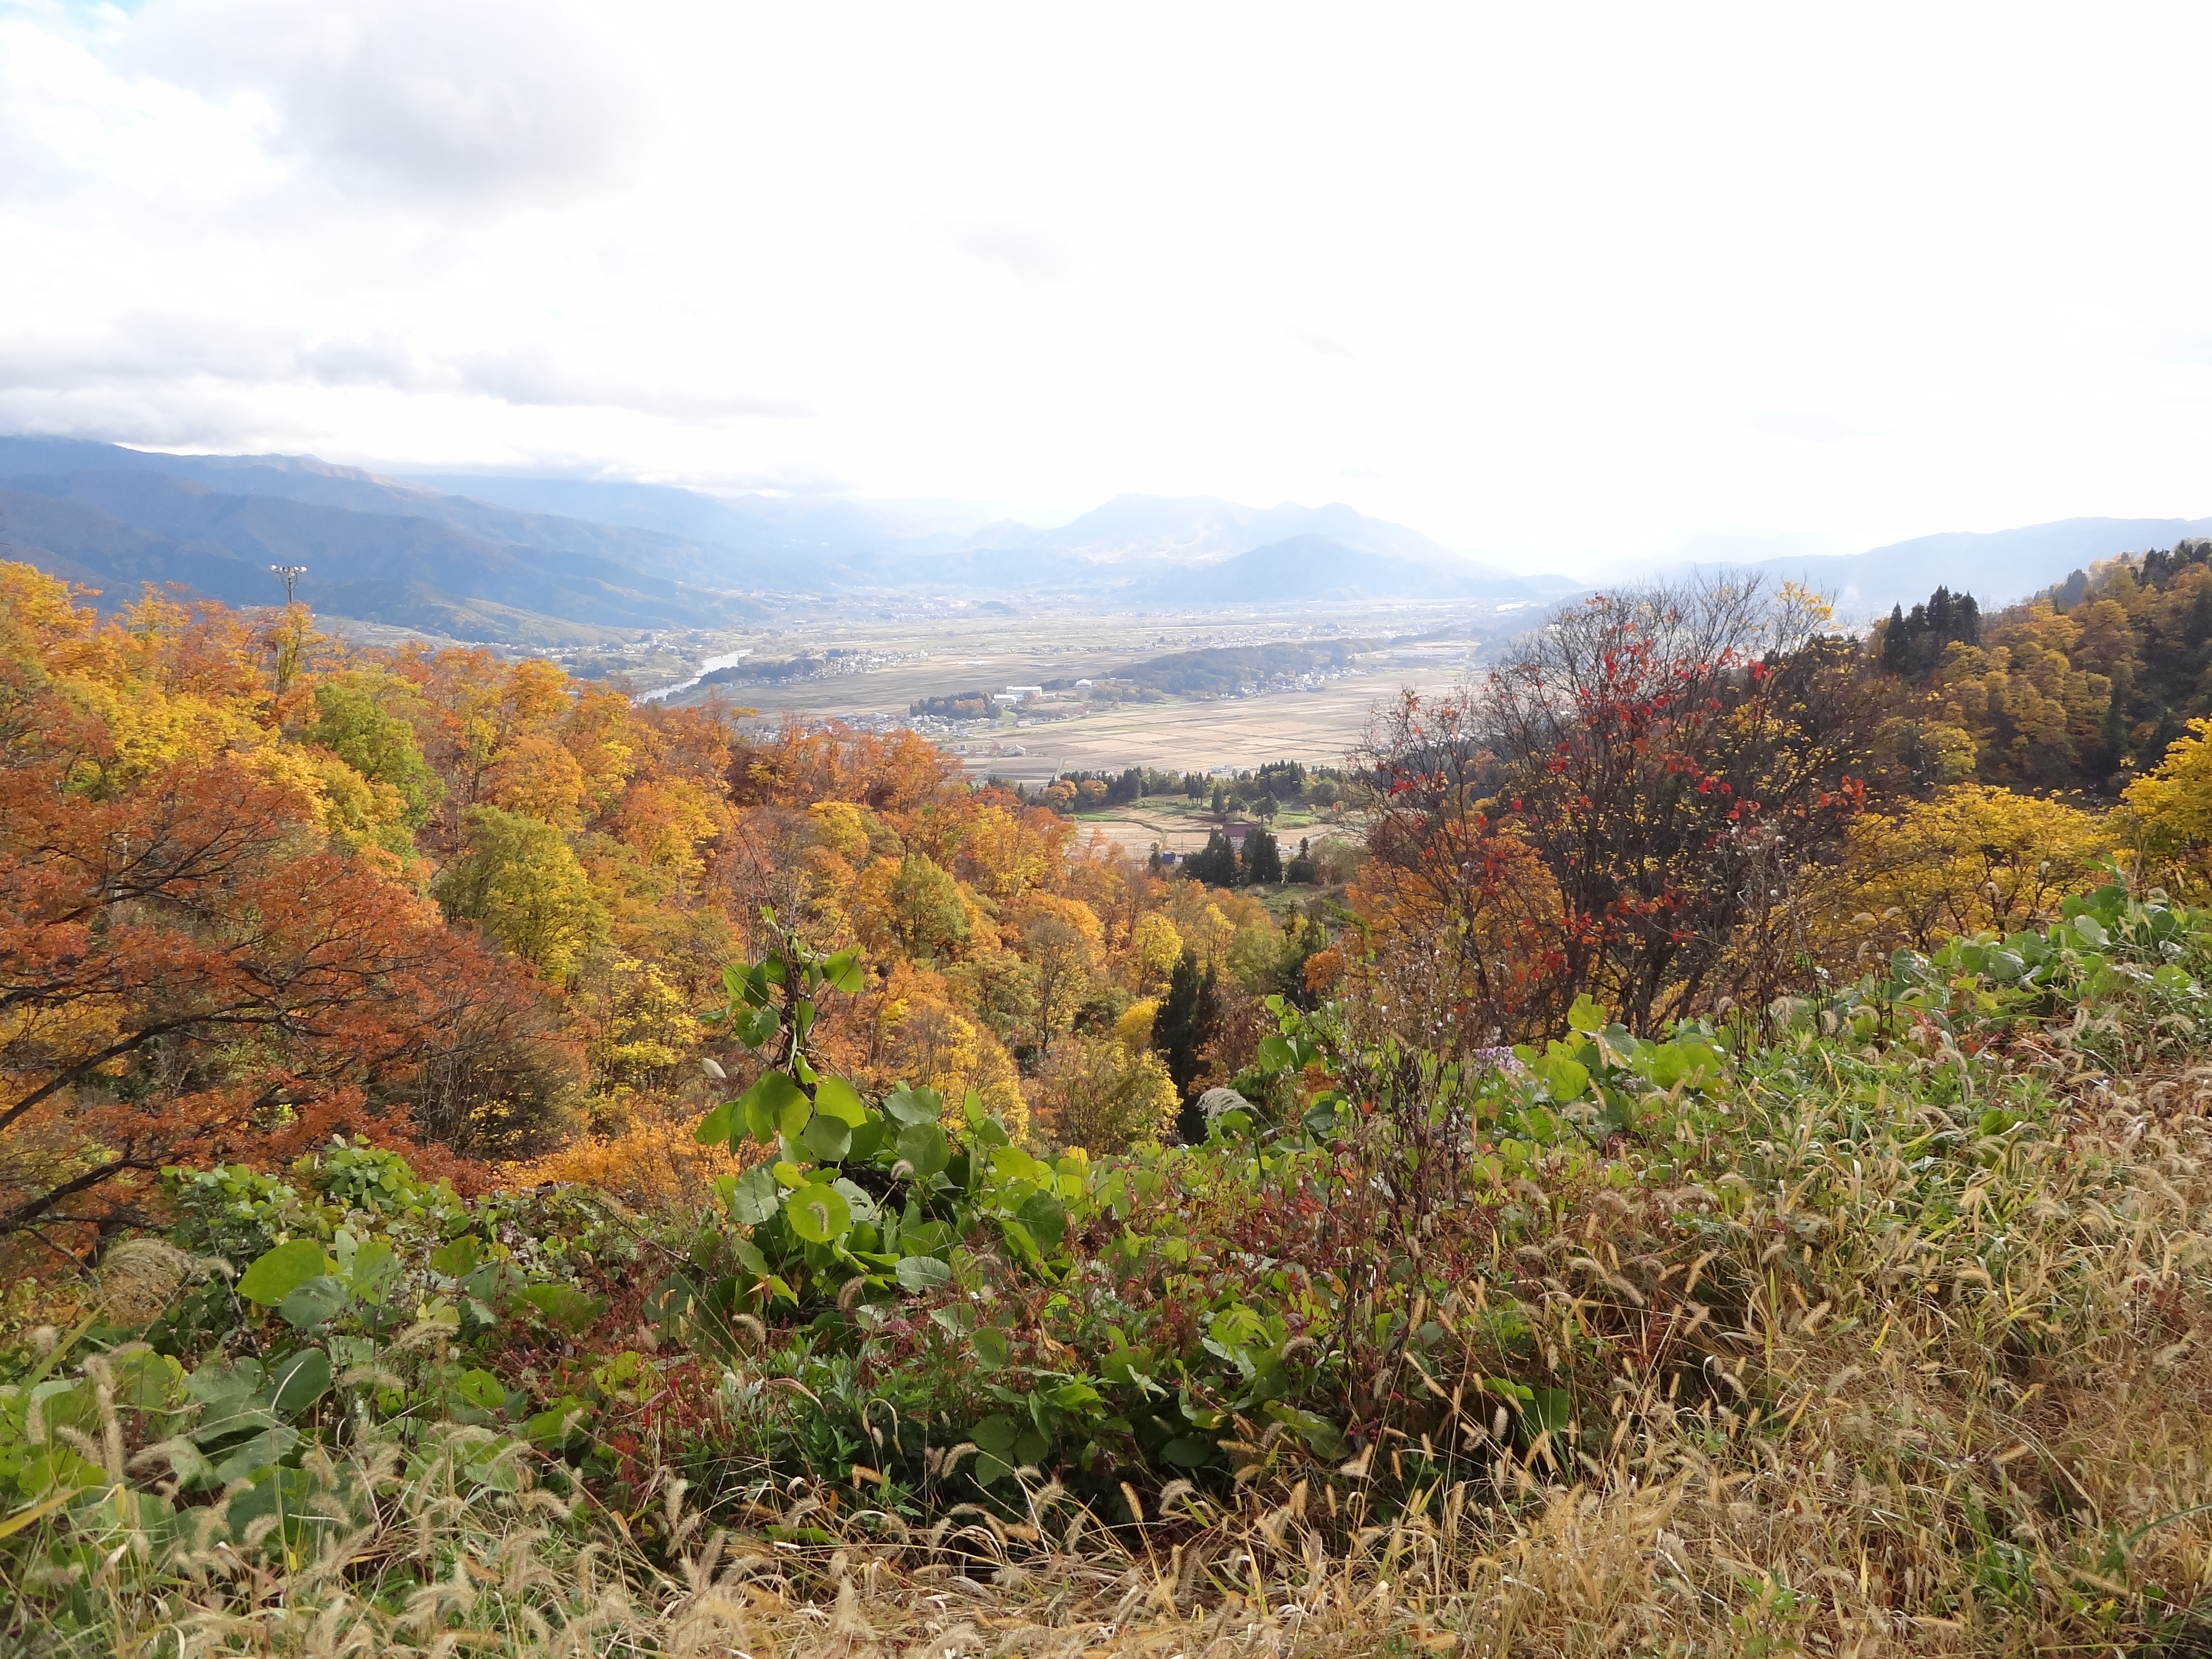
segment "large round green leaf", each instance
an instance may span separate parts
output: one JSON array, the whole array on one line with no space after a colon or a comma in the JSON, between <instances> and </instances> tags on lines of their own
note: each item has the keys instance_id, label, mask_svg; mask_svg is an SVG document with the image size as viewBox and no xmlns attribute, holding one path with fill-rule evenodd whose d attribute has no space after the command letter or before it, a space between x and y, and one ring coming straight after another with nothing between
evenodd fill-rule
<instances>
[{"instance_id":1,"label":"large round green leaf","mask_svg":"<svg viewBox=\"0 0 2212 1659\"><path fill-rule=\"evenodd\" d=\"M908 1125L901 1130L895 1145L899 1157L911 1166L916 1177L924 1180L942 1171L949 1164L950 1150L946 1137L937 1123L932 1121Z\"/></svg>"},{"instance_id":2,"label":"large round green leaf","mask_svg":"<svg viewBox=\"0 0 2212 1659\"><path fill-rule=\"evenodd\" d=\"M1056 1198L1049 1194L1040 1192L1030 1196L1018 1207L1018 1216L1042 1251L1050 1252L1058 1250L1065 1237L1066 1224L1066 1212Z\"/></svg>"},{"instance_id":3,"label":"large round green leaf","mask_svg":"<svg viewBox=\"0 0 2212 1659\"><path fill-rule=\"evenodd\" d=\"M270 1407L279 1416L292 1418L321 1398L332 1383L332 1369L327 1355L320 1349L310 1347L274 1362L269 1368L268 1388Z\"/></svg>"},{"instance_id":4,"label":"large round green leaf","mask_svg":"<svg viewBox=\"0 0 2212 1659\"><path fill-rule=\"evenodd\" d=\"M303 1283L289 1293L279 1305L280 1316L297 1328L306 1331L334 1317L345 1308L352 1296L345 1281L334 1276L319 1275Z\"/></svg>"},{"instance_id":5,"label":"large round green leaf","mask_svg":"<svg viewBox=\"0 0 2212 1659\"><path fill-rule=\"evenodd\" d=\"M779 1135L797 1136L811 1114L811 1104L794 1079L781 1070L764 1073L744 1097L747 1127L757 1141L772 1145Z\"/></svg>"},{"instance_id":6,"label":"large round green leaf","mask_svg":"<svg viewBox=\"0 0 2212 1659\"><path fill-rule=\"evenodd\" d=\"M835 1116L817 1112L806 1124L799 1138L802 1145L817 1158L825 1162L836 1162L844 1158L850 1147L853 1129L847 1122Z\"/></svg>"},{"instance_id":7,"label":"large round green leaf","mask_svg":"<svg viewBox=\"0 0 2212 1659\"><path fill-rule=\"evenodd\" d=\"M929 1255L910 1255L901 1259L895 1270L896 1279L902 1288L912 1293L919 1294L939 1288L951 1280L951 1270L946 1263Z\"/></svg>"},{"instance_id":8,"label":"large round green leaf","mask_svg":"<svg viewBox=\"0 0 2212 1659\"><path fill-rule=\"evenodd\" d=\"M326 1260L320 1243L312 1238L295 1238L278 1245L258 1258L240 1279L236 1289L241 1297L264 1306L276 1306L306 1282L325 1273Z\"/></svg>"},{"instance_id":9,"label":"large round green leaf","mask_svg":"<svg viewBox=\"0 0 2212 1659\"><path fill-rule=\"evenodd\" d=\"M734 1029L740 1040L751 1048L757 1049L768 1043L775 1035L780 1026L779 1014L774 1007L766 1006L747 1009L738 1014Z\"/></svg>"},{"instance_id":10,"label":"large round green leaf","mask_svg":"<svg viewBox=\"0 0 2212 1659\"><path fill-rule=\"evenodd\" d=\"M902 1228L902 1249L908 1255L933 1255L949 1249L957 1236L949 1224L940 1220L921 1222Z\"/></svg>"},{"instance_id":11,"label":"large round green leaf","mask_svg":"<svg viewBox=\"0 0 2212 1659\"><path fill-rule=\"evenodd\" d=\"M851 1227L851 1212L844 1196L826 1182L817 1182L805 1184L787 1195L785 1208L786 1218L795 1235L808 1243L826 1244L843 1237Z\"/></svg>"},{"instance_id":12,"label":"large round green leaf","mask_svg":"<svg viewBox=\"0 0 2212 1659\"><path fill-rule=\"evenodd\" d=\"M605 1299L566 1285L546 1283L530 1285L521 1292L520 1299L539 1311L557 1328L572 1334L580 1334L597 1322L605 1310Z\"/></svg>"},{"instance_id":13,"label":"large round green leaf","mask_svg":"<svg viewBox=\"0 0 2212 1659\"><path fill-rule=\"evenodd\" d=\"M722 1144L731 1140L736 1121L736 1102L723 1102L713 1108L695 1129L695 1138L700 1145L711 1146Z\"/></svg>"},{"instance_id":14,"label":"large round green leaf","mask_svg":"<svg viewBox=\"0 0 2212 1659\"><path fill-rule=\"evenodd\" d=\"M441 1247L430 1258L430 1264L434 1272L457 1279L465 1277L477 1267L483 1258L482 1242L472 1234L463 1234Z\"/></svg>"},{"instance_id":15,"label":"large round green leaf","mask_svg":"<svg viewBox=\"0 0 2212 1659\"><path fill-rule=\"evenodd\" d=\"M733 1221L748 1228L763 1223L776 1212L778 1203L777 1184L770 1167L759 1164L732 1181L725 1195L726 1205Z\"/></svg>"},{"instance_id":16,"label":"large round green leaf","mask_svg":"<svg viewBox=\"0 0 2212 1659\"><path fill-rule=\"evenodd\" d=\"M855 1128L866 1121L867 1114L858 1093L848 1081L834 1077L823 1077L817 1082L814 1102L815 1109L818 1114L836 1119Z\"/></svg>"},{"instance_id":17,"label":"large round green leaf","mask_svg":"<svg viewBox=\"0 0 2212 1659\"><path fill-rule=\"evenodd\" d=\"M1161 1455L1167 1462L1179 1468L1194 1468L1203 1467L1217 1455L1214 1443L1197 1435L1188 1435L1170 1440L1162 1448Z\"/></svg>"},{"instance_id":18,"label":"large round green leaf","mask_svg":"<svg viewBox=\"0 0 2212 1659\"><path fill-rule=\"evenodd\" d=\"M874 1198L864 1188L848 1178L841 1176L830 1182L845 1198L855 1224L875 1222L879 1218L880 1212Z\"/></svg>"},{"instance_id":19,"label":"large round green leaf","mask_svg":"<svg viewBox=\"0 0 2212 1659\"><path fill-rule=\"evenodd\" d=\"M941 1099L933 1091L902 1086L884 1098L883 1104L886 1114L902 1125L937 1121L941 1115Z\"/></svg>"}]
</instances>

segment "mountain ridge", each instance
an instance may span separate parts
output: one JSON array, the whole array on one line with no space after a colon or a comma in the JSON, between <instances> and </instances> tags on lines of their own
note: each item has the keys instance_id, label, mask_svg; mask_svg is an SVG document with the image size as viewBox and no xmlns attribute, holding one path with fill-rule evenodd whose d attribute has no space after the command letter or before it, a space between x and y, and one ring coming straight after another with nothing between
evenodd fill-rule
<instances>
[{"instance_id":1,"label":"mountain ridge","mask_svg":"<svg viewBox=\"0 0 2212 1659\"><path fill-rule=\"evenodd\" d=\"M1991 532L1940 532L1853 554L1784 556L1733 566L1702 565L1702 568L1747 568L1778 580L1802 580L1828 595L1846 620L1869 620L1895 606L1923 601L1938 584L1973 593L1985 611L2033 597L2096 560L2166 546L2192 537L2212 535L2212 520L2079 517Z\"/></svg>"},{"instance_id":2,"label":"mountain ridge","mask_svg":"<svg viewBox=\"0 0 2212 1659\"><path fill-rule=\"evenodd\" d=\"M549 638L583 627L667 628L753 617L797 596L920 592L1093 596L1119 603L1249 603L1407 599L1551 599L1586 587L1565 577L1521 574L1455 554L1416 529L1366 515L1344 502L1251 507L1220 498L1122 493L1059 526L963 521L956 505L751 494L723 498L670 484L457 474L388 475L305 455L181 455L53 436L0 436L0 533L56 574L110 590L110 604L145 581L172 582L235 605L267 602L269 563L307 564L302 595L319 604L339 592L381 613L360 618L416 627L433 613L477 623L507 639L544 619ZM1854 553L1677 562L1644 578L1722 570L1805 581L1832 596L1844 621L1863 622L1945 585L1995 607L2040 592L2095 560L2212 533L2212 520L2081 517L1991 532L1942 532Z\"/></svg>"},{"instance_id":3,"label":"mountain ridge","mask_svg":"<svg viewBox=\"0 0 2212 1659\"><path fill-rule=\"evenodd\" d=\"M760 615L760 607L733 593L693 588L590 556L497 543L436 520L360 513L261 495L232 495L165 474L80 473L53 478L17 477L0 480L0 536L14 555L101 591L110 605L128 601L143 583L179 585L195 595L236 605L266 605L276 596L271 564L303 564L300 595L311 605L343 589L362 593L420 590L451 601L484 600L515 612L633 629L680 627ZM405 617L332 610L362 620L405 622Z\"/></svg>"},{"instance_id":4,"label":"mountain ridge","mask_svg":"<svg viewBox=\"0 0 2212 1659\"><path fill-rule=\"evenodd\" d=\"M1457 598L1534 600L1548 596L1544 579L1516 578L1438 550L1438 559L1423 559L1358 549L1321 533L1308 532L1264 545L1204 566L1158 578L1151 592L1161 600L1227 602L1348 601Z\"/></svg>"}]
</instances>

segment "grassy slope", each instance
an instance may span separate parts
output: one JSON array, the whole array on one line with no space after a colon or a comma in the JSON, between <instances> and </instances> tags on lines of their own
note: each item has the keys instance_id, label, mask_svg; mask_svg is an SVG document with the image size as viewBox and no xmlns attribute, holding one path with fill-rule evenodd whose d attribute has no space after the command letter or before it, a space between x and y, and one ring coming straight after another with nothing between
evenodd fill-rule
<instances>
[{"instance_id":1,"label":"grassy slope","mask_svg":"<svg viewBox=\"0 0 2212 1659\"><path fill-rule=\"evenodd\" d=\"M869 1482L830 1485L781 1462L720 1477L702 1513L696 1425L640 1448L653 1475L626 1495L627 1518L556 1486L519 1447L506 1480L470 1468L471 1431L421 1441L410 1462L374 1436L307 1476L342 1525L285 1567L263 1559L274 1520L148 1553L114 1497L25 1529L66 1549L43 1566L19 1548L13 1641L33 1651L82 1618L77 1650L188 1650L622 1652L1174 1651L1823 1654L2202 1651L2212 1540L2206 1209L2212 1170L2191 983L2154 984L2118 950L2088 953L2035 996L1941 963L1738 1060L1706 1092L1646 1091L1636 1133L1601 1146L1500 1121L1495 1178L1440 1215L1396 1291L1385 1272L1362 1307L1410 1314L1363 1376L1375 1438L1325 1458L1258 1416L1231 1443L1237 1472L1146 1486L1139 1525L1039 1474L977 1498L948 1448L900 1479L893 1519ZM714 1437L732 1462L787 1454L851 1359L773 1334L734 1365ZM1280 1205L1265 1168L1231 1152L1169 1154L1170 1184L1121 1237L1192 1242L1233 1278L1253 1220ZM1540 1415L1504 1383L1542 1383L1564 1409ZM1876 1003L1902 1040L1858 1040ZM2201 918L2182 947L2197 967L2209 937ZM1077 1340L1077 1310L1040 1317Z\"/></svg>"}]
</instances>

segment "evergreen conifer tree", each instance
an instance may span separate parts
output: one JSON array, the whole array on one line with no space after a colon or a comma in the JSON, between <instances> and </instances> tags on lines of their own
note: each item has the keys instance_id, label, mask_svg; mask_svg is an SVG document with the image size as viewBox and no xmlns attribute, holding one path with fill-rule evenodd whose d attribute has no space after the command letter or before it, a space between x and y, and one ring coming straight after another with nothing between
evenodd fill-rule
<instances>
[{"instance_id":1,"label":"evergreen conifer tree","mask_svg":"<svg viewBox=\"0 0 2212 1659\"><path fill-rule=\"evenodd\" d=\"M1895 604L1884 631L1881 653L1883 667L1890 672L1902 672L1906 666L1909 640L1906 620L1901 604Z\"/></svg>"},{"instance_id":2,"label":"evergreen conifer tree","mask_svg":"<svg viewBox=\"0 0 2212 1659\"><path fill-rule=\"evenodd\" d=\"M2109 777L2121 771L2129 758L2127 705L2132 692L2132 672L2129 664L2123 662L2114 665L2108 704L2102 720L2099 759L2102 772Z\"/></svg>"},{"instance_id":3,"label":"evergreen conifer tree","mask_svg":"<svg viewBox=\"0 0 2212 1659\"><path fill-rule=\"evenodd\" d=\"M1218 1023L1218 1001L1212 968L1201 970L1194 954L1187 950L1172 970L1168 991L1153 1018L1152 1047L1160 1055L1182 1103L1177 1123L1185 1140L1202 1139L1206 1130L1191 1094L1202 1066L1201 1050L1215 1036Z\"/></svg>"},{"instance_id":4,"label":"evergreen conifer tree","mask_svg":"<svg viewBox=\"0 0 2212 1659\"><path fill-rule=\"evenodd\" d=\"M1279 884L1285 878L1278 841L1266 828L1255 827L1246 836L1242 862L1242 876L1245 884Z\"/></svg>"},{"instance_id":5,"label":"evergreen conifer tree","mask_svg":"<svg viewBox=\"0 0 2212 1659\"><path fill-rule=\"evenodd\" d=\"M1218 829L1211 832L1205 848L1184 859L1182 868L1188 877L1210 885L1228 886L1235 884L1237 872L1236 852L1224 832Z\"/></svg>"}]
</instances>

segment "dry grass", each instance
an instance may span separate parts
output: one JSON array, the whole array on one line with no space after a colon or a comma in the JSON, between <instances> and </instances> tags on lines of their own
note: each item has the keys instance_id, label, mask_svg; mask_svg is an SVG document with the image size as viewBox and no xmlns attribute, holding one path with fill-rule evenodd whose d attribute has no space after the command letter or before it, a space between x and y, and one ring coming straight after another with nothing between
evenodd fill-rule
<instances>
[{"instance_id":1,"label":"dry grass","mask_svg":"<svg viewBox=\"0 0 2212 1659\"><path fill-rule=\"evenodd\" d=\"M1850 1656L2203 1651L2212 1572L2212 1380L2204 1292L2212 1155L2198 1073L2121 1096L2098 1093L2062 1134L1986 1152L1964 1175L1954 1215L1931 1224L1910 1142L1872 1159L1826 1102L1805 1101L1786 1141L1757 1141L1742 1177L1756 1188L1702 1262L1711 1302L1694 1303L1673 1266L1627 1253L1635 1228L1578 1230L1544 1252L1558 1273L1540 1309L1547 1340L1614 1322L1613 1441L1596 1453L1540 1442L1518 1455L1497 1439L1478 1478L1410 1491L1386 1479L1389 1440L1342 1469L1285 1460L1282 1443L1237 1486L1233 1508L1178 1482L1133 1528L1107 1528L1057 1486L1036 1482L1003 1515L962 1505L926 1531L794 1482L734 1533L684 1506L683 1485L664 1469L645 1509L625 1518L540 1488L533 1455L510 1446L490 1469L471 1461L481 1431L444 1429L408 1456L380 1439L349 1459L311 1461L313 1522L280 1566L267 1558L271 1518L232 1531L223 1504L199 1511L173 1544L137 1530L112 1494L103 1522L82 1516L78 1563L21 1588L71 1596L93 1622L80 1644L17 1625L22 1651L345 1656L483 1653L799 1656L1477 1654L1489 1659L1622 1654ZM1678 1364L1693 1339L1713 1390L1686 1404ZM1684 1311L1734 1297L1733 1328L1684 1328ZM768 1528L830 1525L836 1543L772 1542Z\"/></svg>"},{"instance_id":2,"label":"dry grass","mask_svg":"<svg viewBox=\"0 0 2212 1659\"><path fill-rule=\"evenodd\" d=\"M288 1518L232 1516L246 1490L166 1522L138 1498L161 1474L159 1449L127 1444L105 1391L100 1433L59 1432L116 1484L22 1522L0 1620L0 1650L28 1654L374 1656L482 1654L831 1656L1464 1654L1493 1659L1601 1656L2124 1655L2212 1650L2212 1070L2146 1056L2132 1079L2091 1069L2075 1024L2005 1049L1965 1054L1933 1028L1878 1056L1807 1042L1747 1068L1704 1139L1539 1170L1512 1194L1537 1221L1482 1272L1434 1296L1431 1317L1467 1339L1397 1374L1382 1434L1344 1464L1318 1462L1291 1435L1247 1433L1235 1480L1144 1495L1137 1524L1110 1527L1054 1481L1024 1470L1018 1496L992 1509L958 1501L957 1449L932 1452L927 1522L866 1509L869 1492L759 1478L750 1501L697 1511L672 1468L693 1448L657 1443L655 1472L627 1514L606 1510L524 1444L454 1424L360 1423L343 1454L312 1449ZM641 1205L696 1206L708 1175L685 1121L671 1116L532 1167L533 1177L586 1181ZM1602 1431L1517 1434L1484 1382L1483 1314L1509 1285L1530 1334L1523 1375L1569 1382ZM114 1257L103 1295L137 1306L191 1265L158 1244ZM791 1401L759 1359L728 1399ZM1400 1462L1431 1431L1449 1456ZM395 1346L446 1340L426 1322Z\"/></svg>"}]
</instances>

